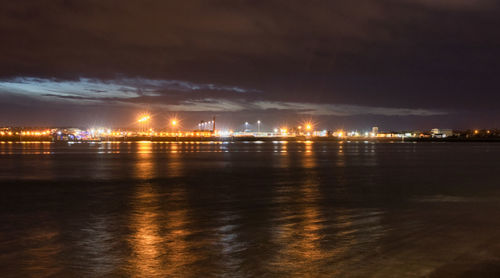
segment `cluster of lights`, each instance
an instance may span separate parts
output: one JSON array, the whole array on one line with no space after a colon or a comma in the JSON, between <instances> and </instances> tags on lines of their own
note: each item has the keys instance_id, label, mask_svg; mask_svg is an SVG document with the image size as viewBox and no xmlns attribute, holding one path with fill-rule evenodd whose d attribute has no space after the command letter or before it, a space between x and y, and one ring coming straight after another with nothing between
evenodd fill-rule
<instances>
[{"instance_id":1,"label":"cluster of lights","mask_svg":"<svg viewBox=\"0 0 500 278\"><path fill-rule=\"evenodd\" d=\"M109 129L104 129L102 128L96 129L92 128L94 129L90 129L90 133L94 135L109 134L114 133Z\"/></svg>"},{"instance_id":2,"label":"cluster of lights","mask_svg":"<svg viewBox=\"0 0 500 278\"><path fill-rule=\"evenodd\" d=\"M209 137L213 136L213 133L209 132L162 132L148 131L150 132L146 132L128 133L129 136L139 135L137 136L151 136L170 137L188 137L192 136L201 137Z\"/></svg>"},{"instance_id":3,"label":"cluster of lights","mask_svg":"<svg viewBox=\"0 0 500 278\"><path fill-rule=\"evenodd\" d=\"M366 137L364 138L371 137L382 137L381 134L376 134L372 132L366 132L362 133L357 131L351 131L347 132L343 130L338 130L333 133L334 138L335 137Z\"/></svg>"},{"instance_id":4,"label":"cluster of lights","mask_svg":"<svg viewBox=\"0 0 500 278\"><path fill-rule=\"evenodd\" d=\"M219 131L215 131L218 136L223 137L228 137L233 135L234 133L234 131L232 130L221 130Z\"/></svg>"},{"instance_id":5,"label":"cluster of lights","mask_svg":"<svg viewBox=\"0 0 500 278\"><path fill-rule=\"evenodd\" d=\"M222 137L235 136L248 136L248 130L249 122L244 122L246 130L242 133L234 132L231 130L223 130L203 131L212 127L215 121L204 121L198 124L198 131L188 132L182 132L177 129L173 131L173 128L179 128L180 122L176 117L169 119L169 124L172 129L171 132L156 132L151 128L137 132L125 131L113 131L109 129L99 128L93 128L89 130L80 132L73 131L68 135L83 138L88 136L93 139L103 137L147 136L186 137L194 136L199 137L207 137L218 136ZM304 121L300 126L289 128L285 126L273 130L275 136L328 136L329 134L326 130L320 131L315 131L315 124L311 121ZM332 136L341 138L344 137L358 137L362 138L375 137L412 137L417 136L420 134L406 133L391 133L363 132L353 131L347 132L342 130L338 130L333 132ZM16 135L27 136L42 136L51 134L50 130L42 131L27 131L15 132ZM147 114L143 114L138 118L137 122L142 124L151 121L151 116ZM4 130L0 132L0 136L12 136L14 132ZM258 132L252 134L262 136L260 129L261 121L257 120ZM473 134L479 134L480 130L474 130ZM61 130L57 134L62 135ZM490 134L490 129L486 133Z\"/></svg>"},{"instance_id":6,"label":"cluster of lights","mask_svg":"<svg viewBox=\"0 0 500 278\"><path fill-rule=\"evenodd\" d=\"M44 131L23 131L19 134L21 135L26 136L40 136L49 135L52 133L48 130Z\"/></svg>"},{"instance_id":7,"label":"cluster of lights","mask_svg":"<svg viewBox=\"0 0 500 278\"><path fill-rule=\"evenodd\" d=\"M216 136L220 137L239 136L281 136L285 137L304 136L328 136L331 134L325 130L319 131L315 131L315 124L311 121L304 121L298 126L289 128L285 126L273 129L274 133L260 133L261 121L256 121L257 125L257 132L249 132L248 128L250 124L248 121L244 122L245 128L244 132L233 132L233 130L206 130L211 129L215 121L203 121L198 124L198 131L188 132L180 132L181 121L174 117L171 118L168 123L171 132L156 132L151 128L145 128L145 123L150 121L152 117L147 114L142 114L136 121L144 128L140 131L112 131L111 129L99 128L93 128L86 131L71 129L68 131L58 131L57 134L62 135L74 136L80 138L86 138L92 140L99 138L108 137L145 136L172 137L211 137ZM356 137L363 138L375 137L380 138L402 138L407 137L426 136L422 133L397 133L393 132L387 133L378 133L378 128L372 132L363 132L338 130L333 132L330 136L342 138L352 138ZM25 136L39 136L50 135L54 133L49 130L28 130L15 132L9 131L7 128L0 131L0 136L10 136L14 135ZM491 130L473 130L473 134L477 135L481 133L491 134ZM436 134L444 138L449 135L443 134L438 134L437 129L431 131L432 137Z\"/></svg>"},{"instance_id":8,"label":"cluster of lights","mask_svg":"<svg viewBox=\"0 0 500 278\"><path fill-rule=\"evenodd\" d=\"M214 121L204 121L200 123L198 123L198 129L203 130L212 128Z\"/></svg>"}]
</instances>

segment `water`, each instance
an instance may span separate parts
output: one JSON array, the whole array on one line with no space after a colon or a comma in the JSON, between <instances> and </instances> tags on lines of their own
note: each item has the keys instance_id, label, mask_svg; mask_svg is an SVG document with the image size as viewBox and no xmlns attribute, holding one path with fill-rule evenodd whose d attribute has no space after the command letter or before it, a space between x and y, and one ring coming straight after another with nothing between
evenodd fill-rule
<instances>
[{"instance_id":1,"label":"water","mask_svg":"<svg viewBox=\"0 0 500 278\"><path fill-rule=\"evenodd\" d=\"M291 277L421 277L479 277L500 275L500 143L462 143L258 142L222 143L218 142L164 143L138 142L59 145L47 143L0 143L0 182L1 186L0 267L2 277Z\"/></svg>"}]
</instances>

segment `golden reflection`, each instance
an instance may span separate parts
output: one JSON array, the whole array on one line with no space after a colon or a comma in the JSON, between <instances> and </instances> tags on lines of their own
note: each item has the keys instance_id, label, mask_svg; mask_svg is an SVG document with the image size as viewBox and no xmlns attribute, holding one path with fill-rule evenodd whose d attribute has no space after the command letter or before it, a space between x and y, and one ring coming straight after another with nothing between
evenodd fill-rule
<instances>
[{"instance_id":1,"label":"golden reflection","mask_svg":"<svg viewBox=\"0 0 500 278\"><path fill-rule=\"evenodd\" d=\"M133 202L133 211L131 221L131 229L134 233L130 239L130 244L133 250L133 255L129 262L130 275L134 277L166 277L187 275L191 272L189 266L201 258L190 250L197 244L187 240L191 233L187 199L187 193L184 188L174 187L171 192L159 193L157 188L149 183L139 186Z\"/></svg>"},{"instance_id":2,"label":"golden reflection","mask_svg":"<svg viewBox=\"0 0 500 278\"><path fill-rule=\"evenodd\" d=\"M188 237L192 234L192 230L189 228L190 224L188 216L188 205L186 201L187 193L184 188L175 188L173 192L167 196L167 203L177 204L173 208L165 210L165 228L166 232L163 236L166 263L169 267L165 270L165 274L169 276L177 274L186 275L189 273L189 266L198 260L200 258L196 254L191 252L189 247L194 243L188 241Z\"/></svg>"},{"instance_id":3,"label":"golden reflection","mask_svg":"<svg viewBox=\"0 0 500 278\"><path fill-rule=\"evenodd\" d=\"M134 277L158 277L163 274L164 268L162 267L161 254L161 248L162 238L160 235L160 228L158 224L159 212L159 196L151 184L139 185L133 204L133 209L131 221L131 229L135 232L130 239L130 244L133 250L133 254L130 260L130 274Z\"/></svg>"},{"instance_id":4,"label":"golden reflection","mask_svg":"<svg viewBox=\"0 0 500 278\"><path fill-rule=\"evenodd\" d=\"M12 142L7 142L7 144L4 143L6 142L2 142L1 146L0 144L1 154L3 155L7 154L11 154L15 153L13 151L13 148L14 150Z\"/></svg>"},{"instance_id":5,"label":"golden reflection","mask_svg":"<svg viewBox=\"0 0 500 278\"><path fill-rule=\"evenodd\" d=\"M272 230L272 243L277 247L276 251L269 264L269 270L286 276L313 277L324 275L331 276L346 276L362 262L363 258L362 254L375 245L383 235L385 229L380 225L381 217L381 212L372 210L343 210L329 211L322 201L324 195L318 175L318 153L312 150L313 143L305 143L305 151L301 153L301 166L295 176L291 174L284 179L290 181L276 187L274 202L276 204L275 217L273 221L277 225ZM338 152L339 159L344 159L344 152ZM294 177L299 177L297 181L290 182ZM343 149L341 144L338 149Z\"/></svg>"},{"instance_id":6,"label":"golden reflection","mask_svg":"<svg viewBox=\"0 0 500 278\"><path fill-rule=\"evenodd\" d=\"M291 156L287 153L286 148L288 146L284 145L284 146L278 143L274 144L273 143L274 152L278 154L272 157L277 158L277 160L276 164L278 168L287 168L291 166ZM285 173L289 173L287 170Z\"/></svg>"},{"instance_id":7,"label":"golden reflection","mask_svg":"<svg viewBox=\"0 0 500 278\"><path fill-rule=\"evenodd\" d=\"M338 153L337 158L336 165L340 167L344 167L346 165L344 149L344 143L342 142L340 142L338 148Z\"/></svg>"},{"instance_id":8,"label":"golden reflection","mask_svg":"<svg viewBox=\"0 0 500 278\"><path fill-rule=\"evenodd\" d=\"M153 172L154 167L153 166L153 160L152 153L153 143L148 141L141 141L137 143L137 157L135 165L135 177L139 179L149 179L153 178L154 173Z\"/></svg>"},{"instance_id":9,"label":"golden reflection","mask_svg":"<svg viewBox=\"0 0 500 278\"><path fill-rule=\"evenodd\" d=\"M304 155L301 160L303 168L308 169L314 168L316 165L316 158L312 151L313 147L313 142L311 141L306 141L304 142L305 146L305 152L303 153Z\"/></svg>"},{"instance_id":10,"label":"golden reflection","mask_svg":"<svg viewBox=\"0 0 500 278\"><path fill-rule=\"evenodd\" d=\"M170 152L173 153L178 153L179 151L179 143L175 142L174 143L170 145Z\"/></svg>"},{"instance_id":11,"label":"golden reflection","mask_svg":"<svg viewBox=\"0 0 500 278\"><path fill-rule=\"evenodd\" d=\"M287 142L280 142L281 149L280 150L281 153L287 153Z\"/></svg>"},{"instance_id":12,"label":"golden reflection","mask_svg":"<svg viewBox=\"0 0 500 278\"><path fill-rule=\"evenodd\" d=\"M302 159L302 167L305 171L300 175L304 177L299 186L289 185L284 185L285 189L279 189L275 201L279 203L277 215L277 222L282 224L278 226L274 235L274 241L279 249L278 253L275 258L271 263L272 267L277 269L280 273L292 273L296 275L309 276L315 274L307 271L314 265L326 260L331 254L328 250L324 250L321 245L323 224L324 219L317 203L320 198L319 184L317 180L316 165L316 159L313 152L304 152ZM311 148L311 143L307 148Z\"/></svg>"},{"instance_id":13,"label":"golden reflection","mask_svg":"<svg viewBox=\"0 0 500 278\"><path fill-rule=\"evenodd\" d=\"M308 155L309 154L312 152L313 141L306 141L304 142L305 146L305 151Z\"/></svg>"},{"instance_id":14,"label":"golden reflection","mask_svg":"<svg viewBox=\"0 0 500 278\"><path fill-rule=\"evenodd\" d=\"M378 240L383 233L383 229L380 224L380 212L371 210L342 210L334 211L335 215L329 215L328 206L322 205L322 199L325 193L321 190L317 169L318 164L317 157L318 153L304 151L301 158L302 166L296 176L303 177L298 181L277 186L274 201L276 209L274 222L277 226L273 228L272 241L276 248L277 252L270 261L269 270L275 273L280 273L285 276L314 277L325 275L328 277L340 275L346 276L353 267L359 266L363 258L359 253L364 252ZM349 256L349 260L344 259Z\"/></svg>"},{"instance_id":15,"label":"golden reflection","mask_svg":"<svg viewBox=\"0 0 500 278\"><path fill-rule=\"evenodd\" d=\"M178 151L179 147L179 143L174 143L168 146L170 146L170 152L168 156L168 161L166 167L166 176L170 178L180 177L184 175L184 160L181 153Z\"/></svg>"}]
</instances>

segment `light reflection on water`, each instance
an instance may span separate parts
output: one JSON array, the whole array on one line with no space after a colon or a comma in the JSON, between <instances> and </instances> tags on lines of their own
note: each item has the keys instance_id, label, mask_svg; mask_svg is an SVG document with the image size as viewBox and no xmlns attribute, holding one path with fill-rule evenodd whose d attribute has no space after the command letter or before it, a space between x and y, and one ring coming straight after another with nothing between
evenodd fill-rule
<instances>
[{"instance_id":1,"label":"light reflection on water","mask_svg":"<svg viewBox=\"0 0 500 278\"><path fill-rule=\"evenodd\" d=\"M159 198L157 193L153 187L149 185L141 185L137 187L136 199L132 201L132 208L130 224L130 228L133 234L129 239L129 243L133 250L129 259L128 272L134 277L152 277L166 274L162 272L164 268L161 261L163 248L161 244L163 241L160 232L159 220L161 211L158 204Z\"/></svg>"},{"instance_id":2,"label":"light reflection on water","mask_svg":"<svg viewBox=\"0 0 500 278\"><path fill-rule=\"evenodd\" d=\"M195 261L197 256L189 253L187 239L190 234L188 214L187 198L185 188L172 183L169 191L163 191L163 187L147 181L143 181L136 186L136 192L133 197L130 227L132 234L129 239L130 246L134 249L128 261L127 272L134 277L168 277L175 274L188 273L188 265ZM136 169L136 176L139 180L147 180L154 177L152 142L140 142L138 147ZM178 160L177 145L173 145L171 151L173 157L167 162L166 173L168 177L179 177L183 171L182 161ZM166 209L163 204L167 205Z\"/></svg>"},{"instance_id":3,"label":"light reflection on water","mask_svg":"<svg viewBox=\"0 0 500 278\"><path fill-rule=\"evenodd\" d=\"M326 263L326 252L321 247L321 231L324 221L317 203L320 197L317 178L314 170L315 162L314 156L311 150L312 146L312 142L305 142L305 151L300 161L304 170L301 174L302 179L297 187L295 183L284 184L276 188L276 202L280 204L276 208L276 214L274 222L278 223L274 230L274 242L277 247L277 253L271 263L271 268L280 273L303 276L307 275L311 275L310 270L315 263L321 262ZM292 162L290 156L285 162L284 168L292 167Z\"/></svg>"},{"instance_id":4,"label":"light reflection on water","mask_svg":"<svg viewBox=\"0 0 500 278\"><path fill-rule=\"evenodd\" d=\"M4 185L0 218L4 224L0 229L0 265L5 277L79 277L126 276L138 277L263 276L303 277L332 276L420 276L449 271L446 267L462 254L478 253L476 248L496 239L500 221L487 216L499 211L495 174L500 168L495 162L500 152L500 146L479 147L474 145L390 144L347 142L265 142L229 143L179 142L145 142L132 143L77 144L62 146L51 144L0 144L0 179ZM481 256L463 260L480 264L482 259L497 260L496 251L483 248ZM488 198L466 196L487 191ZM471 168L472 157L476 166Z\"/></svg>"}]
</instances>

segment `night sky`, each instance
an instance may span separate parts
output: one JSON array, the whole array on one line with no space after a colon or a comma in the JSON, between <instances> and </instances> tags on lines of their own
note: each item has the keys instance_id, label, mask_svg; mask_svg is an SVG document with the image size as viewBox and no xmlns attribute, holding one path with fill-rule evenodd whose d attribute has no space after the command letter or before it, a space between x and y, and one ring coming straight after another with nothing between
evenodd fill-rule
<instances>
[{"instance_id":1,"label":"night sky","mask_svg":"<svg viewBox=\"0 0 500 278\"><path fill-rule=\"evenodd\" d=\"M467 128L500 127L500 83L500 2L485 0L271 1L100 1L2 1L0 12L0 125L101 126L130 127L141 112L148 111L153 115L155 127L165 126L169 117L175 114L183 120L183 127L190 128L200 120L208 120L215 114L223 127L239 128L245 121L253 123L260 119L266 129L285 124L292 125L304 119L313 119L320 128L351 128L362 129L378 126L382 129Z\"/></svg>"}]
</instances>

